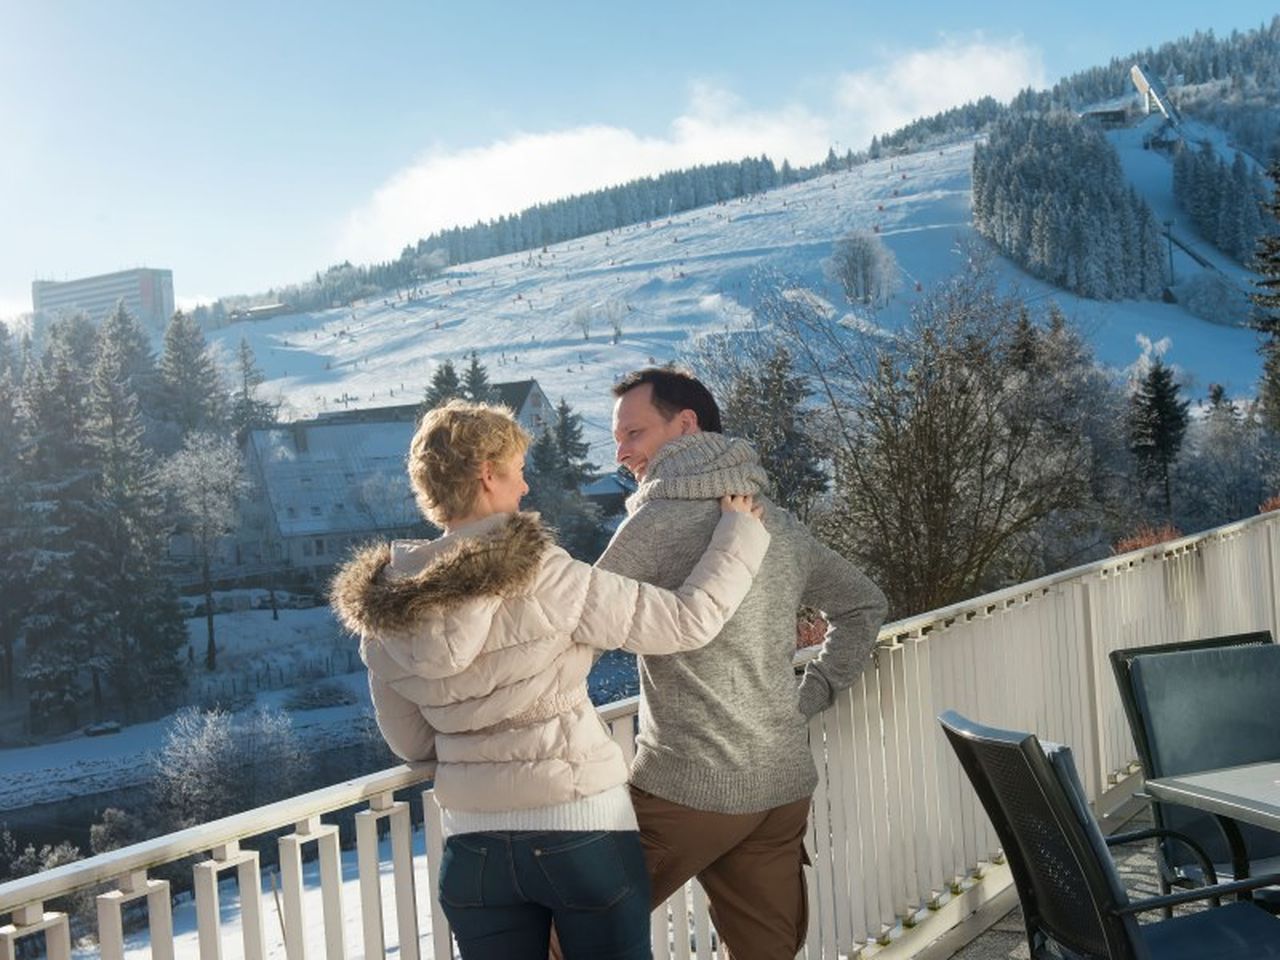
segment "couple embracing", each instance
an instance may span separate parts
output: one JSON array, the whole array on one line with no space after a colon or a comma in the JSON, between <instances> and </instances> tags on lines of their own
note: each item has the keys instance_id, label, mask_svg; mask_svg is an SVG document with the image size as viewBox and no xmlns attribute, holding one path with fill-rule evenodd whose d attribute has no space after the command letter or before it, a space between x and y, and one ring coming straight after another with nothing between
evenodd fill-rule
<instances>
[{"instance_id":1,"label":"couple embracing","mask_svg":"<svg viewBox=\"0 0 1280 960\"><path fill-rule=\"evenodd\" d=\"M800 522L765 497L769 481L749 443L722 435L718 406L704 384L682 371L651 368L631 373L616 385L613 424L618 459L640 482L625 519L595 567L571 559L533 515L519 512L528 436L505 409L454 401L425 415L410 446L409 473L421 509L446 532L435 541L402 541L365 549L339 572L331 599L343 623L360 637L378 724L393 752L408 760L433 760L446 838L438 894L465 960L544 960L554 928L564 960L633 960L650 957L649 912L693 876L708 893L713 921L733 960L783 960L799 952L807 929L804 835L816 774L807 740L807 722L855 680L867 662L886 608L882 592L849 562L817 542ZM586 678L596 656L609 648L637 653L641 695L636 758L630 770L587 696ZM819 609L829 625L823 645L797 684L792 667L797 609Z\"/></svg>"}]
</instances>

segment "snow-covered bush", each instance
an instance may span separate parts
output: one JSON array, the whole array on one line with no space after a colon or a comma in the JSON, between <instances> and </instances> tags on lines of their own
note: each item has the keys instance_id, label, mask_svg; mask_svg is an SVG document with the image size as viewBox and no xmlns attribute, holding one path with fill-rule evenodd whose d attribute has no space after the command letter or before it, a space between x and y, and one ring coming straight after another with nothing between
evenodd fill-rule
<instances>
[{"instance_id":1,"label":"snow-covered bush","mask_svg":"<svg viewBox=\"0 0 1280 960\"><path fill-rule=\"evenodd\" d=\"M246 718L217 709L207 711L192 707L176 713L155 763L154 789L157 813L168 829L178 829L272 802L295 792L306 760L287 713L264 709Z\"/></svg>"}]
</instances>

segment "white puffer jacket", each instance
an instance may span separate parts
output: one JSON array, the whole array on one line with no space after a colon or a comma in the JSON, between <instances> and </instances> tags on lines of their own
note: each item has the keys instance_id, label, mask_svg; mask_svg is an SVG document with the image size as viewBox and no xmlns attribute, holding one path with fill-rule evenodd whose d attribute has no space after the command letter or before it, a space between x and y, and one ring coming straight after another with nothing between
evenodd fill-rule
<instances>
[{"instance_id":1,"label":"white puffer jacket","mask_svg":"<svg viewBox=\"0 0 1280 960\"><path fill-rule=\"evenodd\" d=\"M434 541L403 542L366 548L345 565L334 581L331 602L342 623L360 638L379 726L393 752L407 760L437 760L435 794L444 808L477 812L526 809L577 801L625 783L628 773L623 756L587 697L586 678L598 650L620 648L649 655L695 650L714 638L744 598L768 548L769 536L762 523L745 513L724 514L704 556L678 591L671 592L593 568L558 548L535 514L518 513L488 518Z\"/></svg>"}]
</instances>

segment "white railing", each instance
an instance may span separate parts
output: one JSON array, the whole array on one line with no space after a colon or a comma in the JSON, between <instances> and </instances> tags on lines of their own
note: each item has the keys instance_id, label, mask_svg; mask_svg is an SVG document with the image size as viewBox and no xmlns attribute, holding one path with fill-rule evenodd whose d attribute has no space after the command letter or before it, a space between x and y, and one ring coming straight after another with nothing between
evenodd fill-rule
<instances>
[{"instance_id":1,"label":"white railing","mask_svg":"<svg viewBox=\"0 0 1280 960\"><path fill-rule=\"evenodd\" d=\"M811 725L811 746L821 776L811 820L810 928L805 957L815 960L857 955L906 956L946 930L933 911L963 902L956 894L1008 884L1008 871L998 868L998 842L935 724L935 714L949 707L990 724L1030 730L1072 746L1090 799L1096 802L1132 771L1134 753L1106 657L1111 649L1278 626L1276 552L1280 515L1266 515L1065 572L885 626L873 669ZM49 960L67 960L73 944L67 915L45 907L55 897L108 885L96 898L98 946L105 960L124 958L123 905L145 897L152 956L164 960L176 956L169 885L148 872L196 854L208 855L191 867L199 960L220 960L224 933L218 877L233 870L242 896L231 926L238 926L246 960L282 955L289 960L315 955L344 960L358 928L358 954L378 958L393 945L406 960L453 956L447 926L434 895L441 850L439 810L429 787L422 789L425 856L414 855L410 805L393 793L426 784L430 766L402 766L1 885L0 912L12 921L0 929L0 960L14 960L20 940L43 936ZM654 957L711 960L714 940L704 893L694 882L653 914ZM344 900L337 829L320 818L355 805L359 925ZM629 761L634 752L635 699L603 707L601 713ZM263 894L258 852L240 846L253 838L277 844L280 889ZM313 842L318 848L318 879L308 885L303 876L302 851ZM389 849L379 848L380 822L388 822ZM392 878L389 892L380 878L389 859ZM396 916L391 930L385 916L388 905Z\"/></svg>"}]
</instances>

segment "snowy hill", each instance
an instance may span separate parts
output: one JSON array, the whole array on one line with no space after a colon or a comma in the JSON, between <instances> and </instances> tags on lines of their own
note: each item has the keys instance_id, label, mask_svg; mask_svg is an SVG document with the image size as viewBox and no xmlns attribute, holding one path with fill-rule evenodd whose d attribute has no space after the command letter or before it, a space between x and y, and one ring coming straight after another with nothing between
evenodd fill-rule
<instances>
[{"instance_id":1,"label":"snowy hill","mask_svg":"<svg viewBox=\"0 0 1280 960\"><path fill-rule=\"evenodd\" d=\"M285 416L302 417L329 410L413 402L421 397L437 364L476 351L495 381L536 377L553 401L563 396L584 416L595 461L610 464L608 387L624 370L677 358L697 336L745 324L759 296L757 279L765 269L803 283L842 313L848 309L840 290L824 277L822 265L835 241L852 229L878 230L897 258L904 275L901 290L876 320L890 329L903 322L913 301L956 269L956 240L973 234L970 217L972 140L935 150L881 160L759 195L533 251L461 265L416 289L349 307L234 324L210 336L229 357L242 336L248 339L266 376L265 394L285 399ZM1140 338L1171 341L1166 357L1187 376L1193 397L1203 396L1210 382L1222 383L1231 395L1251 394L1259 369L1253 332L1205 322L1176 305L1145 301L1101 302L1076 298L1034 279L1006 261L998 261L1002 276L1032 300L1055 299L1084 330L1104 363L1123 369L1141 356ZM1172 208L1169 158L1143 149L1140 129L1128 129L1112 135L1126 173L1162 219L1175 219L1175 230L1195 239ZM1220 267L1244 284L1245 272L1225 261ZM1195 269L1194 262L1179 253L1174 269Z\"/></svg>"}]
</instances>

